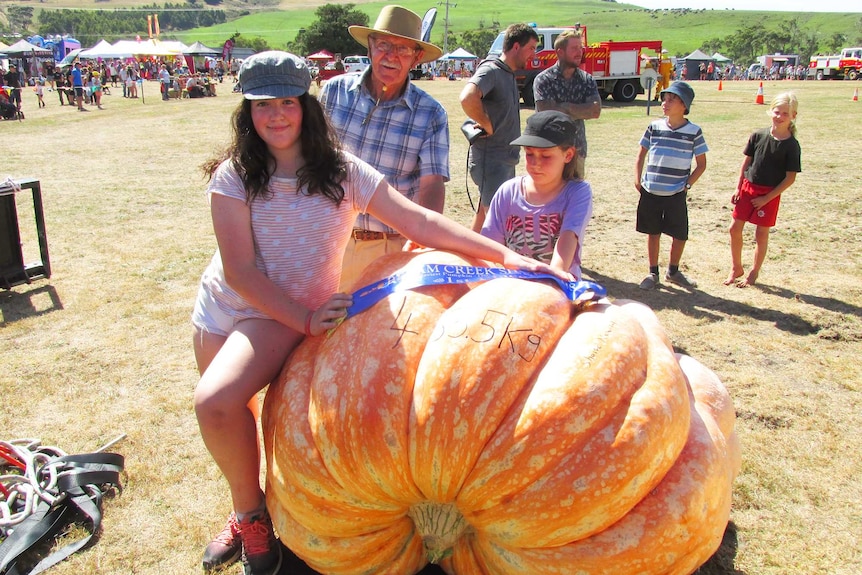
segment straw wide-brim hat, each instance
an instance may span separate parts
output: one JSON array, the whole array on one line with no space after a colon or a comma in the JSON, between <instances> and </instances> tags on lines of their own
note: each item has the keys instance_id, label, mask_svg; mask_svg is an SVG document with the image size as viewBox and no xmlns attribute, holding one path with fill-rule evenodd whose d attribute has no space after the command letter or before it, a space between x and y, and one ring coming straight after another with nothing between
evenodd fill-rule
<instances>
[{"instance_id":1,"label":"straw wide-brim hat","mask_svg":"<svg viewBox=\"0 0 862 575\"><path fill-rule=\"evenodd\" d=\"M382 9L373 27L355 26L350 26L348 30L352 37L364 47L368 48L368 37L373 34L383 34L406 39L416 42L424 52L418 63L426 63L436 60L442 55L442 51L439 47L421 40L422 34L422 19L415 13L403 7L395 5L389 5Z\"/></svg>"}]
</instances>

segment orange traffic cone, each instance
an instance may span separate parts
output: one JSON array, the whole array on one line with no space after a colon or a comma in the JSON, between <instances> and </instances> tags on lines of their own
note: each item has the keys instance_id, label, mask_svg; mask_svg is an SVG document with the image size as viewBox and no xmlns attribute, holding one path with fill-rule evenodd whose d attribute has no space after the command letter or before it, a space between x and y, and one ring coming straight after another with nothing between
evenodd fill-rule
<instances>
[{"instance_id":1,"label":"orange traffic cone","mask_svg":"<svg viewBox=\"0 0 862 575\"><path fill-rule=\"evenodd\" d=\"M763 83L761 81L757 92L756 97L755 103L761 105L765 104L764 99Z\"/></svg>"},{"instance_id":2,"label":"orange traffic cone","mask_svg":"<svg viewBox=\"0 0 862 575\"><path fill-rule=\"evenodd\" d=\"M718 91L722 91L723 89L723 81L720 79L718 86Z\"/></svg>"},{"instance_id":3,"label":"orange traffic cone","mask_svg":"<svg viewBox=\"0 0 862 575\"><path fill-rule=\"evenodd\" d=\"M851 99L851 101L857 101L859 100L858 96L858 92L859 92L858 88L855 88L854 91L853 96Z\"/></svg>"}]
</instances>

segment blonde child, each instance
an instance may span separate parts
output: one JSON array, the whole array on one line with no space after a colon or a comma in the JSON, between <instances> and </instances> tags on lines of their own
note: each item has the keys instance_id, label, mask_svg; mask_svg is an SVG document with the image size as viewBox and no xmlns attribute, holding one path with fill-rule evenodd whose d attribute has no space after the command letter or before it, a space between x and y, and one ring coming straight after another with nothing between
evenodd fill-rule
<instances>
[{"instance_id":1,"label":"blonde child","mask_svg":"<svg viewBox=\"0 0 862 575\"><path fill-rule=\"evenodd\" d=\"M34 87L34 91L37 97L38 108L42 108L46 106L43 98L44 90L45 79L43 77L39 76L35 82Z\"/></svg>"},{"instance_id":2,"label":"blonde child","mask_svg":"<svg viewBox=\"0 0 862 575\"><path fill-rule=\"evenodd\" d=\"M567 280L572 277L516 253L408 200L368 164L342 150L318 100L308 93L311 78L304 60L286 52L266 51L247 58L238 72L243 98L233 115L233 140L228 151L203 166L210 179L208 193L218 250L203 275L193 315L194 351L201 378L194 393L195 409L204 443L228 482L234 511L220 534L208 545L203 558L204 570L218 569L236 560L241 551L245 575L272 575L280 570L283 550L275 538L259 482L260 466L256 421L247 404L277 375L289 353L307 336L317 336L337 326L353 299L348 293L337 293L343 253L358 213L370 213L420 245L451 250L516 268L552 273Z\"/></svg>"},{"instance_id":3,"label":"blonde child","mask_svg":"<svg viewBox=\"0 0 862 575\"><path fill-rule=\"evenodd\" d=\"M586 228L592 214L592 194L590 185L576 175L577 151L574 145L576 125L567 114L557 111L542 111L531 116L522 135L510 143L524 147L527 175L514 178L502 184L493 197L481 233L523 255L548 263L555 269L570 272L576 279L581 280L581 249Z\"/></svg>"},{"instance_id":4,"label":"blonde child","mask_svg":"<svg viewBox=\"0 0 862 575\"><path fill-rule=\"evenodd\" d=\"M723 284L745 287L755 284L766 256L770 229L776 222L781 196L795 181L797 173L801 172L801 149L796 137L795 122L798 104L796 96L789 91L776 96L770 106L771 127L754 131L750 137L744 151L745 157L740 172L737 190L730 200L734 204L733 221L729 230L732 261L732 270ZM747 221L756 225L755 237L756 243L753 266L744 280L739 280L745 274L742 263L743 229Z\"/></svg>"}]
</instances>

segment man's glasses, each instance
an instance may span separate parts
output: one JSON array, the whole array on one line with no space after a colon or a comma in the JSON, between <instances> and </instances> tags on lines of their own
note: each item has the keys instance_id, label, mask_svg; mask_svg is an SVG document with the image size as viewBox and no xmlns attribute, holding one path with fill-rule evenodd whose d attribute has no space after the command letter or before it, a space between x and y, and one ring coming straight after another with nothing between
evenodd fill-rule
<instances>
[{"instance_id":1,"label":"man's glasses","mask_svg":"<svg viewBox=\"0 0 862 575\"><path fill-rule=\"evenodd\" d=\"M399 44L393 44L392 42L385 40L381 40L374 37L369 37L373 42L373 46L375 50L388 54L393 54L399 57L406 57L416 55L417 47Z\"/></svg>"}]
</instances>

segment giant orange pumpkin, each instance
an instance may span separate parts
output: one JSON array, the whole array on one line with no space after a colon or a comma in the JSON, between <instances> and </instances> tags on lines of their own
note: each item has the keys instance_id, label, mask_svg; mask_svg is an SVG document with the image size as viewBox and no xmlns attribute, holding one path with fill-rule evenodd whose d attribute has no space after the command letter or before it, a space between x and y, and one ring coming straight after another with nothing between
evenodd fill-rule
<instances>
[{"instance_id":1,"label":"giant orange pumpkin","mask_svg":"<svg viewBox=\"0 0 862 575\"><path fill-rule=\"evenodd\" d=\"M325 574L414 574L430 561L454 575L521 574L537 575L691 573L718 548L729 516L732 482L739 468L739 447L734 430L735 415L728 393L713 373L688 356L677 356L653 312L639 303L592 304L580 311L550 284L505 278L471 285L441 285L394 293L325 336L309 338L292 354L279 379L267 392L263 416L267 473L267 503L282 541L313 568ZM368 283L406 267L431 263L477 265L451 253L398 254L375 262L363 278Z\"/></svg>"}]
</instances>

